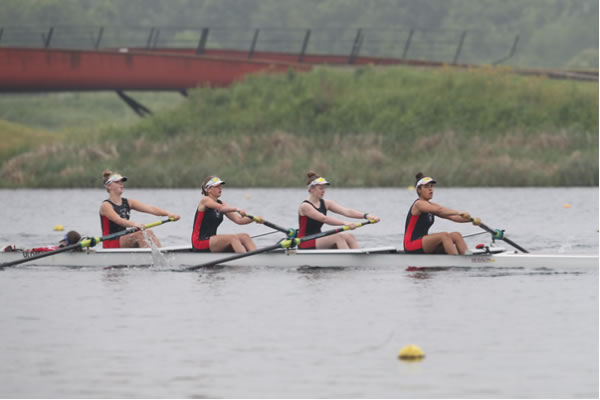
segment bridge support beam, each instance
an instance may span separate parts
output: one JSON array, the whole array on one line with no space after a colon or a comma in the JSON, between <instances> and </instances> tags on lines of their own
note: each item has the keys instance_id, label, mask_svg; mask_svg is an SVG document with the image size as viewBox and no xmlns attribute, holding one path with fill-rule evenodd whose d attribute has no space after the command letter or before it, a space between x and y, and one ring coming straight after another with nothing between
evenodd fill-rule
<instances>
[{"instance_id":1,"label":"bridge support beam","mask_svg":"<svg viewBox=\"0 0 600 400\"><path fill-rule=\"evenodd\" d=\"M131 97L127 95L121 90L117 90L116 92L121 99L140 117L145 117L153 114L152 111Z\"/></svg>"}]
</instances>

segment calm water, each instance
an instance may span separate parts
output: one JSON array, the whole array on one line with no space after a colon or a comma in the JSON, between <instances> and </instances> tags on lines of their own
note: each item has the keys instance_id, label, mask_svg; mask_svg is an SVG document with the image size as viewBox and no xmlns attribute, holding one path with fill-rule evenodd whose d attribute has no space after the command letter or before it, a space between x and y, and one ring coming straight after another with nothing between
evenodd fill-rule
<instances>
[{"instance_id":1,"label":"calm water","mask_svg":"<svg viewBox=\"0 0 600 400\"><path fill-rule=\"evenodd\" d=\"M435 397L488 398L523 397L532 398L599 397L598 269L582 273L545 269L409 272L395 268L310 271L229 268L191 273L175 273L157 269L94 270L20 266L0 272L0 397L120 397L330 397L425 398ZM450 207L469 211L492 227L506 229L508 237L533 252L598 254L598 189L456 189L438 188L434 200ZM99 235L98 207L106 192L100 190L0 190L0 244L39 245L57 242L62 234L51 230L58 223L87 235ZM404 189L330 189L326 196L345 205L380 216L383 222L354 231L363 246L400 245L406 212L415 194ZM305 198L305 190L225 189L223 200L286 227L297 225L296 207ZM180 213L184 219L154 229L164 245L188 244L194 212L200 195L196 190L129 190L125 195ZM427 353L423 362L409 363L396 359L399 349L414 342ZM479 232L474 226L438 220L431 231L454 229L466 234ZM240 227L225 221L220 231L259 234L270 230L256 224ZM258 246L270 245L281 237L277 234L257 238ZM158 218L134 213L134 219L148 224ZM468 239L470 244L486 241L483 235Z\"/></svg>"}]
</instances>

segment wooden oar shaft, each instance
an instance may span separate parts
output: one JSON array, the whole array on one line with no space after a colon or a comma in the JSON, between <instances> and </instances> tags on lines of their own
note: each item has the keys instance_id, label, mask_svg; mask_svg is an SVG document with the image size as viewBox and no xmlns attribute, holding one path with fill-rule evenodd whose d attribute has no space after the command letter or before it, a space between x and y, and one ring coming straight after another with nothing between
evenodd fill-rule
<instances>
[{"instance_id":1,"label":"wooden oar shaft","mask_svg":"<svg viewBox=\"0 0 600 400\"><path fill-rule=\"evenodd\" d=\"M88 247L92 247L101 242L118 238L127 234L132 233L139 229L134 227L130 227L122 231L100 237L89 238L81 240L80 242L51 251L38 254L18 260L0 264L0 268L12 266L50 256L72 250ZM148 229L174 220L175 219L169 218L164 220L151 223L144 225L144 229Z\"/></svg>"}]
</instances>

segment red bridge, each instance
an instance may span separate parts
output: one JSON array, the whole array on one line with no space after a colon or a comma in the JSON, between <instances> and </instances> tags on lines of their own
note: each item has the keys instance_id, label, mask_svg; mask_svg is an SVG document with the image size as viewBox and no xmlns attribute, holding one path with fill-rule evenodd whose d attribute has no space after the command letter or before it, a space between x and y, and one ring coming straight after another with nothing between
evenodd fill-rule
<instances>
[{"instance_id":1,"label":"red bridge","mask_svg":"<svg viewBox=\"0 0 600 400\"><path fill-rule=\"evenodd\" d=\"M388 65L399 64L436 67L450 64L456 67L478 67L458 62L468 32L462 32L446 56L447 62L408 59L407 54L419 48L418 32L412 29L407 31L402 53L393 53L394 57L359 55L368 30L358 29L352 40L339 39L350 51L348 55L322 54L306 52L313 31L295 32L303 35L301 50L296 53L277 50L257 51L258 28L251 36L245 31L243 38L252 38L249 50L218 49L207 45L210 29L202 28L197 45L188 42L183 46L172 46L169 40L164 47L158 46L160 29L151 28L144 45L137 39L127 47L116 47L123 43L121 35L112 42L102 26L96 32L75 30L71 27L52 27L47 32L0 28L0 66L0 92L92 91L107 90L115 91L140 115L151 112L122 92L126 90L169 91L181 91L200 86L220 87L227 86L248 74L261 73L284 73L291 69L300 72L309 71L314 64L341 65ZM515 73L530 74L540 74L551 77L598 81L598 72L586 73L579 71L543 71L515 69ZM264 46L270 47L288 32L271 32L273 39L266 37ZM497 64L513 56L518 42L516 34L509 54L491 64ZM422 32L423 41L429 48L433 43L427 32ZM93 49L85 49L86 38L93 38ZM368 51L369 54L382 54L377 51ZM380 38L374 44L381 44L384 39ZM367 34L373 36L380 32L374 31ZM101 41L105 41L105 47L100 46ZM444 37L449 33L440 32Z\"/></svg>"}]
</instances>

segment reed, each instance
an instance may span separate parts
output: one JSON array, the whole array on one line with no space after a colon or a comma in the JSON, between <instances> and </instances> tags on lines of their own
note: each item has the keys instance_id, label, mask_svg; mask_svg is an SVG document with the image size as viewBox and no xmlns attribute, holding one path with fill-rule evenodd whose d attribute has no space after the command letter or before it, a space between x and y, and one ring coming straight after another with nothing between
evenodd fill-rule
<instances>
[{"instance_id":1,"label":"reed","mask_svg":"<svg viewBox=\"0 0 600 400\"><path fill-rule=\"evenodd\" d=\"M411 184L415 173L420 170L435 176L449 186L598 186L598 84L518 76L508 70L485 68L475 70L390 68L363 67L345 70L319 68L306 74L254 75L226 89L199 88L192 91L187 101L133 124L105 128L83 138L72 134L67 141L42 145L32 152L22 152L2 162L3 187L28 186L82 187L99 186L101 172L107 168L127 173L131 185L141 187L198 187L204 175L215 174L225 177L231 186L301 187L306 170L315 169L339 186L405 186Z\"/></svg>"}]
</instances>

